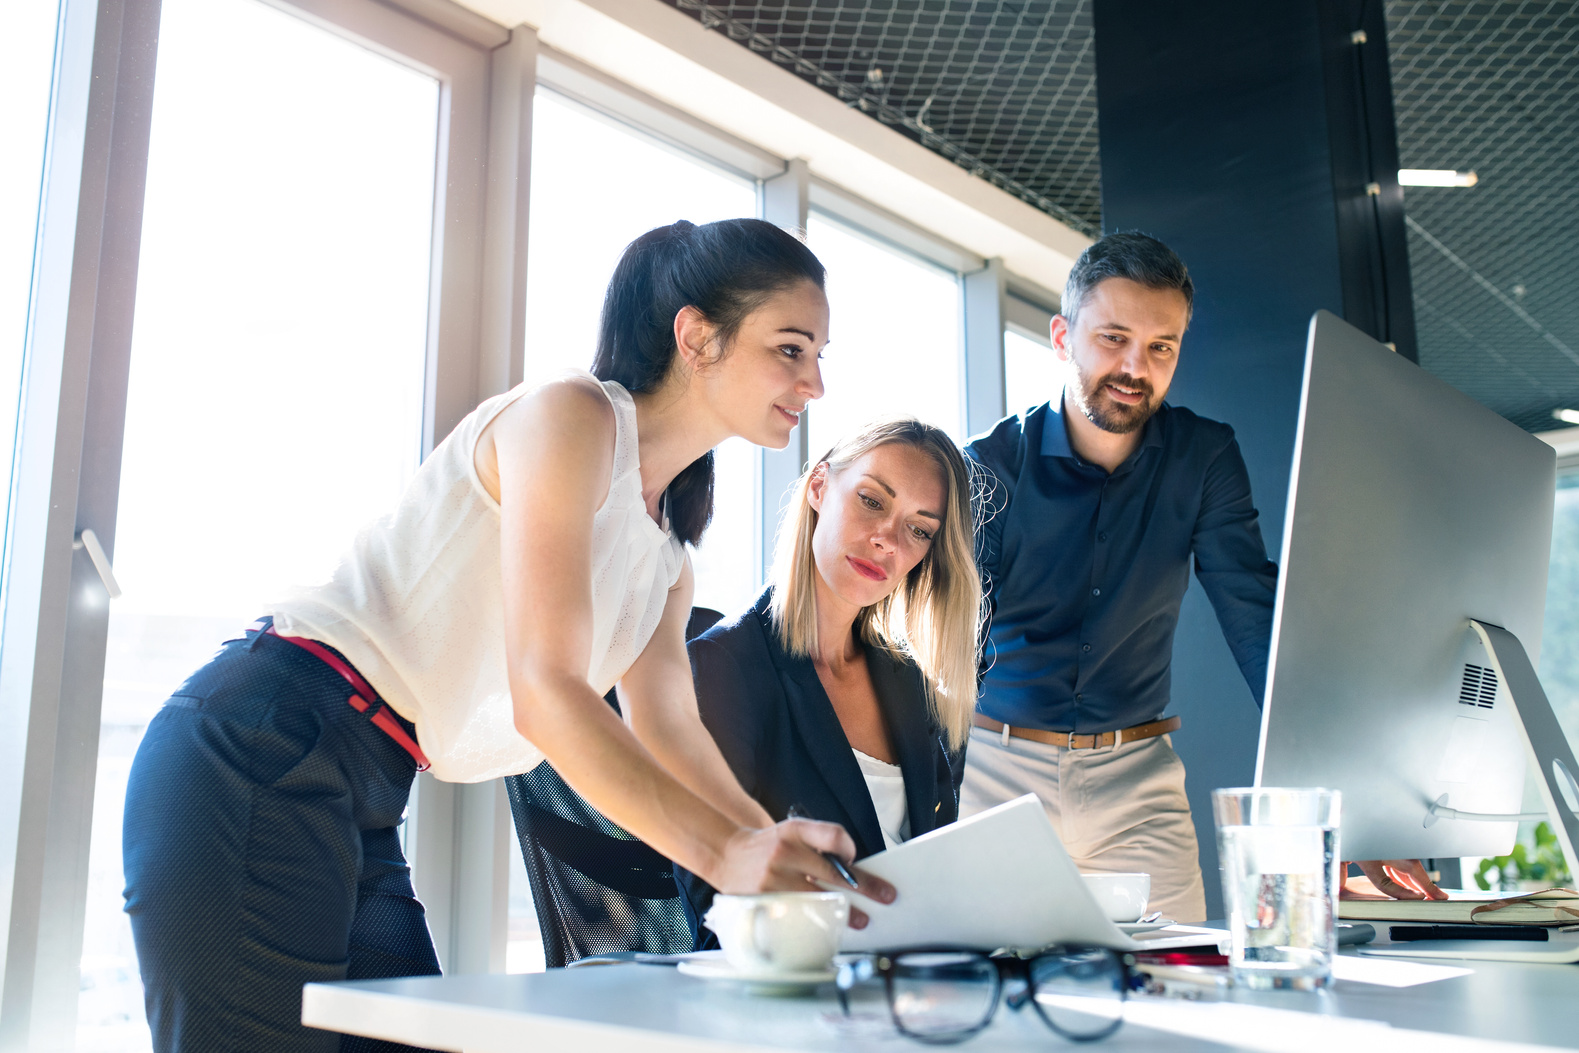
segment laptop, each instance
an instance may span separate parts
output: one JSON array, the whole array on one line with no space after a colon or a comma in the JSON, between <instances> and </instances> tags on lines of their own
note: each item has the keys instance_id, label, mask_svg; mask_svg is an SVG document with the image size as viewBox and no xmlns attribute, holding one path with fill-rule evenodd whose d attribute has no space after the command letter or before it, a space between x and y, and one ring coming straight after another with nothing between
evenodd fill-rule
<instances>
[{"instance_id":1,"label":"laptop","mask_svg":"<svg viewBox=\"0 0 1579 1053\"><path fill-rule=\"evenodd\" d=\"M1147 932L1129 931L1109 919L1093 897L1057 835L1037 796L1028 794L861 860L860 868L891 882L899 892L896 902L887 906L863 899L857 904L871 919L866 929L847 929L840 948L845 951L871 951L931 944L1034 950L1056 944L1104 947L1127 951L1175 950L1186 947L1219 947L1229 939L1225 930L1175 924Z\"/></svg>"}]
</instances>

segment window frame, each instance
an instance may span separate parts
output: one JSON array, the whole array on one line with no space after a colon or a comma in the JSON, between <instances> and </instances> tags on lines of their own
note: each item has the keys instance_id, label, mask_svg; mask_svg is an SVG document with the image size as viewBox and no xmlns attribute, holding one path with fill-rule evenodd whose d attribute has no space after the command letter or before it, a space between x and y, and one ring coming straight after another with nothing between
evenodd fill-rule
<instances>
[{"instance_id":1,"label":"window frame","mask_svg":"<svg viewBox=\"0 0 1579 1053\"><path fill-rule=\"evenodd\" d=\"M73 544L81 528L93 528L113 560L127 376L161 0L63 0L39 241L5 560L9 607L0 642L0 902L8 921L0 936L0 1040L69 1048L74 1027L108 613L95 570ZM439 79L441 92L423 435L424 456L479 401L520 381L523 371L532 97L539 84L711 165L759 181L759 217L802 230L812 206L898 250L959 274L965 330L959 343L967 430L975 433L1004 413L1002 336L1005 326L1024 326L1020 301L1048 310L1057 296L817 175L805 159L778 157L539 41L531 26L506 28L446 0L262 0ZM508 854L514 850L502 783L458 786L423 779L412 804L407 851L447 971L502 971L507 930ZM758 461L755 522L758 578L767 575L781 500L807 459L804 426L785 451L763 451Z\"/></svg>"},{"instance_id":2,"label":"window frame","mask_svg":"<svg viewBox=\"0 0 1579 1053\"><path fill-rule=\"evenodd\" d=\"M816 213L846 232L882 250L955 278L960 321L956 341L956 365L960 403L957 417L968 437L1002 416L1005 399L1002 386L1003 354L1000 317L1003 269L1001 260L986 260L926 231L815 176L810 179L807 216ZM809 423L819 410L814 401L803 415L803 430L809 435Z\"/></svg>"},{"instance_id":3,"label":"window frame","mask_svg":"<svg viewBox=\"0 0 1579 1053\"><path fill-rule=\"evenodd\" d=\"M1052 297L1052 307L1022 294L1011 282L1006 292L1004 302L1004 329L1051 349L1050 328L1051 319L1060 311L1057 299Z\"/></svg>"},{"instance_id":4,"label":"window frame","mask_svg":"<svg viewBox=\"0 0 1579 1053\"><path fill-rule=\"evenodd\" d=\"M23 1048L71 1048L75 1031L108 611L96 570L73 544L82 528L92 528L112 560L161 0L65 0L54 80L34 297L25 365L6 565L9 604L0 657L0 904L8 922L0 932L0 1041ZM440 83L423 434L423 455L483 398L509 387L521 374L530 121L537 35L457 18L446 28L375 0L264 0L273 6L430 75ZM508 808L501 784L458 787L422 780L407 843L440 956L448 971L502 971L507 911Z\"/></svg>"}]
</instances>

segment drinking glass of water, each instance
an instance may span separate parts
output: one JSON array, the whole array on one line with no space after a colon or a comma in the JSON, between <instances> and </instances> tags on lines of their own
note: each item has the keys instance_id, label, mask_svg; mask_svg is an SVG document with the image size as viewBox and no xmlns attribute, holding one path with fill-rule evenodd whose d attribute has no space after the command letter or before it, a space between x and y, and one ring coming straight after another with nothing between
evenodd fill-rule
<instances>
[{"instance_id":1,"label":"drinking glass of water","mask_svg":"<svg viewBox=\"0 0 1579 1053\"><path fill-rule=\"evenodd\" d=\"M1232 788L1213 791L1222 884L1232 939L1230 962L1236 984L1259 989L1276 988L1315 989L1328 986L1336 944L1335 927L1339 859L1338 844L1341 792L1317 788Z\"/></svg>"}]
</instances>

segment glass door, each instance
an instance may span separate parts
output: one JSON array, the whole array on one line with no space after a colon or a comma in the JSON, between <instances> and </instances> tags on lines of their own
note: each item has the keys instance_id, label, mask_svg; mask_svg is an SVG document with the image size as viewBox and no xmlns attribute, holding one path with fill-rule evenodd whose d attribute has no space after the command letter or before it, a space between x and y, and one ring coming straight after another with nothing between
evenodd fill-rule
<instances>
[{"instance_id":1,"label":"glass door","mask_svg":"<svg viewBox=\"0 0 1579 1053\"><path fill-rule=\"evenodd\" d=\"M324 577L360 525L390 508L421 457L441 81L256 0L163 0L122 463L114 569L124 592L110 613L79 1006L79 1050L148 1049L140 980L122 899L121 820L129 765L147 724L171 690L285 586Z\"/></svg>"}]
</instances>

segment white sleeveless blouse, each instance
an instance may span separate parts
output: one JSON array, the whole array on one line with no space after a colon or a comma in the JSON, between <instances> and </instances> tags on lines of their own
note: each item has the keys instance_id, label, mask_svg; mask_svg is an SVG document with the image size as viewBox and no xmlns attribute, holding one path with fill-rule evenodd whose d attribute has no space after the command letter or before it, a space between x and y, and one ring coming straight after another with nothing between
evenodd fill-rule
<instances>
[{"instance_id":1,"label":"white sleeveless blouse","mask_svg":"<svg viewBox=\"0 0 1579 1053\"><path fill-rule=\"evenodd\" d=\"M531 770L544 755L515 729L506 667L499 507L478 478L473 457L480 434L499 413L531 389L524 385L483 402L433 451L408 484L395 511L364 528L327 583L294 590L271 609L279 633L316 639L339 650L399 714L412 722L436 777L449 782L477 782ZM586 678L597 694L606 693L630 667L651 638L686 559L682 542L648 515L641 493L634 401L621 384L601 382L617 417L613 466L607 497L592 519L592 650Z\"/></svg>"}]
</instances>

